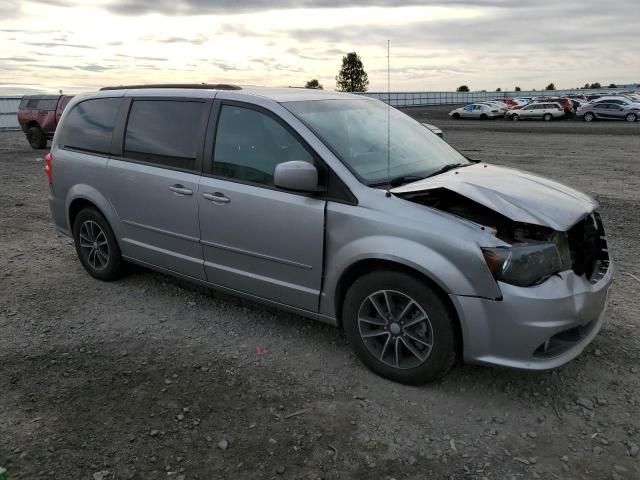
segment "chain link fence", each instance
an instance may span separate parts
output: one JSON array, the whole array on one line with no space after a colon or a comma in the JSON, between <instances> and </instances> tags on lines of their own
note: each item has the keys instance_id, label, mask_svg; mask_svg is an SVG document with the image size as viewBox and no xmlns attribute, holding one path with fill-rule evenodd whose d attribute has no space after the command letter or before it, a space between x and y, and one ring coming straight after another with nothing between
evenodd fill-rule
<instances>
[{"instance_id":1,"label":"chain link fence","mask_svg":"<svg viewBox=\"0 0 640 480\"><path fill-rule=\"evenodd\" d=\"M628 92L629 89L618 88L614 89L605 88L603 89L594 90L576 89L572 90L534 91L520 91L490 92L486 91L474 92L448 92L444 91L426 92L372 92L358 93L361 95L378 99L395 107L427 106L446 105L459 105L485 101L519 97L554 96L563 96L573 94L608 93L619 93Z\"/></svg>"}]
</instances>

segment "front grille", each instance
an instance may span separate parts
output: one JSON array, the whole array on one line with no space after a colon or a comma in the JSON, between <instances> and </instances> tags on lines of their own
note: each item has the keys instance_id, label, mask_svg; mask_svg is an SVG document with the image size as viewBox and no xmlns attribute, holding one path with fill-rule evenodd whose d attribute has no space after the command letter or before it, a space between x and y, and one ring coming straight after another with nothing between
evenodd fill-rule
<instances>
[{"instance_id":1,"label":"front grille","mask_svg":"<svg viewBox=\"0 0 640 480\"><path fill-rule=\"evenodd\" d=\"M601 280L607 272L609 265L609 256L606 238L600 215L596 212L594 212L579 222L568 231L568 239L573 271L580 276L584 275L593 285Z\"/></svg>"},{"instance_id":2,"label":"front grille","mask_svg":"<svg viewBox=\"0 0 640 480\"><path fill-rule=\"evenodd\" d=\"M589 335L597 323L596 319L584 325L577 326L558 333L554 335L544 342L533 352L534 357L549 358L562 354L566 351Z\"/></svg>"}]
</instances>

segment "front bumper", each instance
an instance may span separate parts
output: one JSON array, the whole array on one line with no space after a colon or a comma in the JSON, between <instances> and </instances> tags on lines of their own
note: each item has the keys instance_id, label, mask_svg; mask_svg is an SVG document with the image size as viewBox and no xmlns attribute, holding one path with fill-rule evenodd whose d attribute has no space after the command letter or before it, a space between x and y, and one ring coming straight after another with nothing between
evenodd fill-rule
<instances>
[{"instance_id":1,"label":"front bumper","mask_svg":"<svg viewBox=\"0 0 640 480\"><path fill-rule=\"evenodd\" d=\"M537 370L554 368L566 363L579 355L598 333L604 320L609 289L613 279L613 263L610 263L606 273L597 283L592 284L583 276L579 277L571 271L564 272L549 279L540 285L526 288L499 283L503 296L502 300L491 300L482 298L451 295L451 299L458 312L462 328L464 348L464 358L465 362Z\"/></svg>"}]
</instances>

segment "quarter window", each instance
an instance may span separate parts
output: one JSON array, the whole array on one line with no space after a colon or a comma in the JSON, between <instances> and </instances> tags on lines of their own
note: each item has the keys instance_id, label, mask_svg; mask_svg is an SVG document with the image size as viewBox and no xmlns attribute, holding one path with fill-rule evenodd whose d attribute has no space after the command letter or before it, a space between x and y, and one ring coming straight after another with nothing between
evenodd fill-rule
<instances>
[{"instance_id":1,"label":"quarter window","mask_svg":"<svg viewBox=\"0 0 640 480\"><path fill-rule=\"evenodd\" d=\"M170 167L190 170L194 169L198 150L201 146L201 134L204 117L206 113L206 103L197 101L151 100L135 100L131 107L125 135L124 152L125 157Z\"/></svg>"},{"instance_id":2,"label":"quarter window","mask_svg":"<svg viewBox=\"0 0 640 480\"><path fill-rule=\"evenodd\" d=\"M283 162L297 160L313 163L313 157L297 139L282 125L272 117L252 109L229 105L223 105L220 113L215 142L213 172L216 175L245 182L256 183L269 186L273 185L273 178L276 165Z\"/></svg>"},{"instance_id":3,"label":"quarter window","mask_svg":"<svg viewBox=\"0 0 640 480\"><path fill-rule=\"evenodd\" d=\"M83 101L75 105L66 117L63 124L59 142L60 146L91 152L108 154L110 150L113 131L120 103L120 98L100 98Z\"/></svg>"}]
</instances>

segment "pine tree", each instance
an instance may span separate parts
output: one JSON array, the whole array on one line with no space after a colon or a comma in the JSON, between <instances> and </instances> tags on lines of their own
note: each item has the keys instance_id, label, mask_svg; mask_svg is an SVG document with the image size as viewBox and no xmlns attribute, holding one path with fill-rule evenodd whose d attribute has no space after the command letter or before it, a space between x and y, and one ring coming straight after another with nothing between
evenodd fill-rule
<instances>
[{"instance_id":1,"label":"pine tree","mask_svg":"<svg viewBox=\"0 0 640 480\"><path fill-rule=\"evenodd\" d=\"M339 73L336 77L337 90L344 92L366 92L369 84L368 76L364 69L362 61L356 52L350 52L342 58L342 66Z\"/></svg>"}]
</instances>

